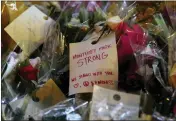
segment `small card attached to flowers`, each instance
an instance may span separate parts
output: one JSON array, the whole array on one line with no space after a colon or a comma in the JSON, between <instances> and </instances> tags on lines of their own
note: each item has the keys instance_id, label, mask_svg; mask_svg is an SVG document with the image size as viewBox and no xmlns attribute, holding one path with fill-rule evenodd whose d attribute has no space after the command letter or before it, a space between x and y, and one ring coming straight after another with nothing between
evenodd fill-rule
<instances>
[{"instance_id":1,"label":"small card attached to flowers","mask_svg":"<svg viewBox=\"0 0 176 121\"><path fill-rule=\"evenodd\" d=\"M32 116L38 114L40 111L50 107L56 104L61 101L65 100L66 98L62 91L58 87L52 79L50 79L42 86L44 87L39 88L36 92L36 97L39 98L39 102L34 101L31 96L26 95L25 97L18 99L16 99L10 102L10 105L13 111L15 111L17 107L25 111L24 119L26 119L30 116L28 115Z\"/></svg>"},{"instance_id":2,"label":"small card attached to flowers","mask_svg":"<svg viewBox=\"0 0 176 121\"><path fill-rule=\"evenodd\" d=\"M117 86L116 82L118 78L118 67L117 52L116 45L115 36L114 32L109 34L102 37L101 38L98 43L94 44L92 44L92 42L97 40L99 36L93 36L91 37L87 40L82 42L76 43L71 43L70 46L70 78L69 91L69 95L75 94L78 93L82 93L93 92L93 86L95 85L99 85L108 88L113 89Z\"/></svg>"},{"instance_id":3,"label":"small card attached to flowers","mask_svg":"<svg viewBox=\"0 0 176 121\"><path fill-rule=\"evenodd\" d=\"M96 85L97 86L94 86L92 102L90 114L89 120L139 120L138 116L139 108L140 96L138 95L121 92L104 88L101 87Z\"/></svg>"},{"instance_id":4,"label":"small card attached to flowers","mask_svg":"<svg viewBox=\"0 0 176 121\"><path fill-rule=\"evenodd\" d=\"M17 44L18 45L19 45L25 55L28 56L33 52L44 42L44 38L46 37L46 32L49 30L50 26L54 24L56 22L49 17L47 18L49 19L45 19L47 15L42 12L37 8L34 6L32 6L26 10L6 27L5 30Z\"/></svg>"}]
</instances>

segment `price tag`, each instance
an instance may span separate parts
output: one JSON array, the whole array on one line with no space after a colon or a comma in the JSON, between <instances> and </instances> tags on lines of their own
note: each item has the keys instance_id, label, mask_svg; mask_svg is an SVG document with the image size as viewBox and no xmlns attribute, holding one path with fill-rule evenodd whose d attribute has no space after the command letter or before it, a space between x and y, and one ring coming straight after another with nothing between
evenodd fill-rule
<instances>
[{"instance_id":1,"label":"price tag","mask_svg":"<svg viewBox=\"0 0 176 121\"><path fill-rule=\"evenodd\" d=\"M105 36L100 39L98 43L94 44L91 42L97 40L99 36L89 37L91 38L86 41L78 43L71 43L70 46L70 76L69 95L79 93L93 92L93 87L94 85L98 85L109 88L113 88L114 89L116 85L115 82L118 78L118 68L117 51L116 46L115 35L116 34L112 33L110 34Z\"/></svg>"}]
</instances>

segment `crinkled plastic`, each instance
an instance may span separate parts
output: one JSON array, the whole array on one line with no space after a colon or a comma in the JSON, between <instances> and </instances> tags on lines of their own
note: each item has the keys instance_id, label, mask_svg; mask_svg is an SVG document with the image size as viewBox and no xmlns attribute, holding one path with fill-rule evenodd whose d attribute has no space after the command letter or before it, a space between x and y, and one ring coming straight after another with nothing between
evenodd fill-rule
<instances>
[{"instance_id":1,"label":"crinkled plastic","mask_svg":"<svg viewBox=\"0 0 176 121\"><path fill-rule=\"evenodd\" d=\"M171 23L173 28L174 28L175 31L176 29L176 18L175 20L176 10L175 11L176 2L174 1L165 1L166 9L167 12L169 16L170 20Z\"/></svg>"},{"instance_id":2,"label":"crinkled plastic","mask_svg":"<svg viewBox=\"0 0 176 121\"><path fill-rule=\"evenodd\" d=\"M139 102L139 97L138 95L134 95L117 91L111 90L96 86L94 86L94 90L92 102L90 117L90 120L138 120L138 116L139 106L138 108ZM133 96L133 99L129 100L130 96L132 98Z\"/></svg>"},{"instance_id":3,"label":"crinkled plastic","mask_svg":"<svg viewBox=\"0 0 176 121\"><path fill-rule=\"evenodd\" d=\"M72 2L60 2L62 5L62 9L60 14L56 21L57 23L52 27L51 28L51 35L49 34L46 35L46 39L43 46L41 54L42 62L45 64L41 64L41 70L39 74L39 75L46 77L48 76L46 75L50 75L51 71L56 70L57 70L57 74L67 71L68 70L63 71L63 69L67 66L68 62L68 45L71 41L72 42L80 41L81 37L82 39L88 31L86 31L90 28L89 26L89 22L88 22L91 18L90 10L89 9L95 9L94 13L92 14L96 14L97 11L100 16L103 16L100 8L96 2L85 2L76 1ZM99 21L99 19L93 18L91 19L95 19L92 21ZM88 9L88 11L85 11L85 9ZM59 26L59 22L61 26L60 28ZM51 54L51 53L55 53L56 54ZM72 36L72 38L68 37ZM58 46L58 47L55 46L59 45ZM55 49L58 48L57 50Z\"/></svg>"},{"instance_id":4,"label":"crinkled plastic","mask_svg":"<svg viewBox=\"0 0 176 121\"><path fill-rule=\"evenodd\" d=\"M168 39L169 46L167 47L169 47L169 51L168 56L169 54L168 61L169 75L169 81L171 85L175 88L176 88L176 80L175 76L176 74L175 69L176 71L175 67L176 63L176 33L173 33Z\"/></svg>"},{"instance_id":5,"label":"crinkled plastic","mask_svg":"<svg viewBox=\"0 0 176 121\"><path fill-rule=\"evenodd\" d=\"M148 88L150 90L152 90L147 87L152 87L152 85L155 87L152 83L154 83L153 76L155 77L165 90L166 91L171 94L172 90L168 88L170 86L168 82L168 70L167 63L168 65L167 57L167 53L164 53L162 49L159 48L158 43L155 39L146 33L147 34L143 33L136 33L137 36L131 36L130 39L130 43L134 53L135 58L138 65L138 70L136 70L136 73L143 77L144 81L144 86ZM138 41L137 44L134 40ZM144 44L139 44L142 43ZM132 35L132 32L131 33Z\"/></svg>"},{"instance_id":6,"label":"crinkled plastic","mask_svg":"<svg viewBox=\"0 0 176 121\"><path fill-rule=\"evenodd\" d=\"M120 103L112 107L113 106L108 105L106 101L105 102L103 101L99 103L96 108L97 108L97 119L100 120L136 120L139 118L134 117L138 115L138 108L131 106L124 105L123 103Z\"/></svg>"},{"instance_id":7,"label":"crinkled plastic","mask_svg":"<svg viewBox=\"0 0 176 121\"><path fill-rule=\"evenodd\" d=\"M47 109L41 111L37 114L33 116L32 115L33 119L38 120L47 120L45 121L50 120L82 120L85 118L81 116L83 115L85 110L88 106L88 102L84 102L78 105L76 103L74 98L70 98L72 99L68 99L55 105L54 106Z\"/></svg>"},{"instance_id":8,"label":"crinkled plastic","mask_svg":"<svg viewBox=\"0 0 176 121\"><path fill-rule=\"evenodd\" d=\"M38 69L37 71L37 66L38 66L40 62L40 58L38 57L34 59L28 59L23 62L21 60L21 54L18 54L12 51L8 58L7 64L5 67L4 72L2 76L2 83L3 87L2 94L2 98L7 98L9 101L16 97L16 96L25 94L26 93L31 93L31 91L35 90L36 86L34 83L36 83L38 79L37 77Z\"/></svg>"},{"instance_id":9,"label":"crinkled plastic","mask_svg":"<svg viewBox=\"0 0 176 121\"><path fill-rule=\"evenodd\" d=\"M18 97L14 98L12 101L8 102L5 101L7 100L3 100L1 103L2 105L2 109L1 110L3 115L2 116L4 120L22 120L24 117L26 108L27 108L29 100L29 96L27 94L26 96ZM24 102L23 100L19 103L17 103L13 104L13 102L17 101L22 99L23 98L24 98Z\"/></svg>"},{"instance_id":10,"label":"crinkled plastic","mask_svg":"<svg viewBox=\"0 0 176 121\"><path fill-rule=\"evenodd\" d=\"M6 76L6 72L9 73L11 73L12 70L16 71L17 68L15 68L18 64L23 63L30 55L31 57L31 52L36 51L34 50L38 48L37 46L37 48L33 47L40 44L38 43L25 41L21 41L17 39L16 46L13 51L18 47L19 49L19 47L25 49L19 54L18 55L18 59L17 57L18 62L14 63L13 64L13 60L9 62L9 63L8 65L7 63L7 68L5 74L5 78ZM21 21L19 20L20 18L18 17L18 20L16 18L17 16L22 16L23 15L24 17L24 14L29 14L31 13L28 13L25 11L28 8L24 3L25 2L11 2L7 1L5 2L6 6L11 7L13 7L10 10L10 15L11 15L10 17L14 16L14 21L11 22L6 28L10 26L11 25L12 28L10 30L12 29L12 32L14 28L14 31L18 29L18 27L16 27L16 25L17 23L14 24L14 26L10 24L12 24L16 19L16 21ZM26 37L30 37L28 39L32 38L32 35L28 33L29 34L25 33L27 34ZM32 24L30 25L31 20L30 22L29 20L29 31L31 26L32 29L33 25ZM16 4L20 4L20 8L17 8ZM9 64L14 65L13 66L12 65L10 69L10 67ZM23 11L24 13L24 11L26 12L23 14L21 14ZM10 35L14 34L12 33L14 32L10 33ZM18 71L17 73L14 75L18 75ZM35 24L35 21L32 23ZM7 31L10 29L6 30L8 29L5 30ZM33 40L35 38L34 36ZM34 53L37 54L37 52ZM32 9L31 6L30 8ZM35 48L35 49L31 49L34 48ZM4 66L3 69L5 68ZM9 33L8 31L7 33ZM14 37L13 35L12 37ZM8 62L8 59L7 60Z\"/></svg>"},{"instance_id":11,"label":"crinkled plastic","mask_svg":"<svg viewBox=\"0 0 176 121\"><path fill-rule=\"evenodd\" d=\"M75 34L74 41L80 41L85 35L88 31L90 22L87 21L90 19L93 21L105 20L105 15L98 4L99 3L93 2L81 2L77 1L73 2L24 2L20 3L20 7L18 8L19 2L13 2L7 1L4 5L8 6L11 11L10 15L12 15L11 20L15 20L15 18L19 16L23 12L34 5L42 12L56 20L56 23L49 26L48 30L46 31L46 35L45 40L43 40L42 46L38 46L35 51L31 50L34 45L29 42L23 42L17 43L13 51L22 46L26 51L24 54L23 50L21 53L21 49L15 53L18 57L12 58L11 62L7 57L8 64L3 67L3 71L4 75L3 79L6 80L7 76L11 84L5 82L4 90L6 89L10 91L3 91L4 92L4 97L8 97L12 99L18 94L14 88L20 88L20 92L26 93L26 86L33 84L32 88L36 88L36 86L41 85L47 81L51 76L56 81L60 80L60 75L68 71L68 51L69 53L68 45L72 40ZM39 67L33 68L30 63L28 58L33 58L37 56L41 57L40 58ZM31 69L35 72L39 71L38 75L31 74L31 78L26 79L24 70ZM74 34L67 30L71 28L70 27L77 30L77 28L81 29ZM80 23L75 23L75 20L72 21L69 17L69 13L73 19L79 19ZM48 6L52 8L51 6L55 6L58 10L48 10ZM96 9L96 13L94 12L92 13L100 16L92 16L91 10ZM54 12L61 12L57 15L53 15ZM16 63L8 63L13 62L13 60L17 60ZM84 9L90 9L89 13ZM15 77L9 77L9 74ZM62 30L60 30L60 22ZM79 33L83 30L83 34ZM28 81L32 79L36 81ZM15 81L15 84L13 86L13 81ZM9 67L9 64L14 65ZM16 80L19 82L20 83L16 83ZM26 52L30 51L30 53L26 53ZM33 23L37 22L35 20ZM29 34L29 39L31 37ZM72 37L71 39L67 37ZM5 94L8 92L10 94ZM6 86L7 84L7 88L5 88ZM49 18L44 17L47 19ZM61 4L64 3L64 5Z\"/></svg>"},{"instance_id":12,"label":"crinkled plastic","mask_svg":"<svg viewBox=\"0 0 176 121\"><path fill-rule=\"evenodd\" d=\"M129 72L127 73L133 73L135 72L141 76L142 76L142 80L144 80L144 82L140 82L141 84L143 83L145 87L146 85L146 81L148 84L149 80L153 80L153 74L164 88L169 92L170 92L170 90L166 88L170 85L168 85L168 76L167 71L168 73L167 66L167 45L168 43L166 38L170 35L170 31L166 25L166 24L161 14L156 14L154 17L158 25L155 25L151 22L147 21L146 23L147 27L146 30L137 24L134 23L134 20L132 23L128 23L128 21L119 24L117 28L117 34L118 48L119 63L124 62L125 55L126 56L131 57L133 54L136 59L137 65L133 64L132 68L128 67ZM126 78L136 80L140 77L131 77L136 74L130 75ZM164 34L161 37L158 33L162 34L159 28L163 28L162 30ZM155 35L159 37L157 39L156 36L154 40L153 35ZM145 16L150 15L148 16L153 16L153 14L149 15L149 13ZM147 12L151 8L147 8L146 11ZM139 6L137 6L137 9L139 9ZM159 42L162 41L166 43ZM125 47L128 48L129 49L125 49ZM139 86L142 87L142 85ZM122 46L125 45L124 47ZM131 61L132 63L132 58ZM152 65L153 62L153 67Z\"/></svg>"},{"instance_id":13,"label":"crinkled plastic","mask_svg":"<svg viewBox=\"0 0 176 121\"><path fill-rule=\"evenodd\" d=\"M74 1L70 2L63 2L66 3L66 7L63 10L60 17L58 19L60 23L61 27L61 30L65 36L66 41L66 45L67 44L71 42L80 42L85 36L89 30L93 27L95 23L100 21L105 20L105 15L103 11L101 9L97 2L93 1L89 2L88 1L84 2L76 1L76 2ZM99 3L101 3L100 1ZM95 11L92 11L93 10ZM73 38L70 38L71 37Z\"/></svg>"},{"instance_id":14,"label":"crinkled plastic","mask_svg":"<svg viewBox=\"0 0 176 121\"><path fill-rule=\"evenodd\" d=\"M141 26L145 28L150 32L152 32L149 34L152 34L165 38L170 34L170 23L167 18L168 18L167 12L165 10L165 2L159 2L161 1L153 2L145 1L147 2L137 2L137 6L136 19L136 23L140 24ZM166 39L161 39L166 43L168 43Z\"/></svg>"},{"instance_id":15,"label":"crinkled plastic","mask_svg":"<svg viewBox=\"0 0 176 121\"><path fill-rule=\"evenodd\" d=\"M162 15L163 14L156 14L155 13L154 18L159 28L162 30L159 35L164 38L163 41L164 39L164 41L167 45L168 42L167 39L165 39L166 37L167 38L170 34L169 27L170 26L167 26L165 21Z\"/></svg>"},{"instance_id":16,"label":"crinkled plastic","mask_svg":"<svg viewBox=\"0 0 176 121\"><path fill-rule=\"evenodd\" d=\"M127 81L142 80L145 88L150 92L154 91L161 92L160 86L168 93L172 92L170 85L175 86L175 55L174 48L175 42L173 41L174 44L167 42L174 39L170 36L174 35L175 25L175 8L174 10L175 2L166 2L166 12L167 10L172 25L170 29L170 24L163 14L159 13L157 8L149 7L147 3L145 6L150 8L145 9L144 14L136 14L136 2L130 2L124 1L120 2L116 1L80 1L38 2L24 2L6 1L2 11L3 20L2 29L3 29L2 38L2 50L3 48L2 56L3 60L2 69L2 104L6 106L15 100L18 100L20 95L30 94L39 89L51 78L55 81L56 84L60 86L60 80L63 87L61 88L67 89L68 83L65 82L68 81L69 64L69 49L68 47L69 43L74 42L86 41L90 34L94 33L94 24L98 23L97 31L101 31L103 27L98 25L105 25L107 18L114 16L118 16L120 19L117 32L117 43L119 59L119 65L127 65L127 75L126 77ZM27 51L34 46L29 42L16 43L5 33L4 28L27 9L34 5L45 14L44 19L52 18L56 23L50 27L45 35L43 42L30 53L23 53L19 46L21 44ZM40 119L43 117L46 120L51 118L69 120L75 119L76 120L84 119L85 113L84 116L76 111L79 106L73 106L76 102L66 105L67 101L63 104L69 109L68 113L65 109L60 108L60 103L53 108L45 110L39 115ZM105 101L100 102L99 112L98 114L100 119L107 119L122 120L129 119L131 115L136 114L136 108L129 107L129 111L122 111L123 108L128 109L128 106L123 103L119 104L110 111L106 108L111 106ZM24 112L17 108L16 113L5 111L3 118L6 119L21 118ZM171 63L169 61L170 79L168 83L167 54L167 46L173 45L170 56L172 56ZM139 16L143 16L145 20L137 20L138 25L134 24L136 16L139 19ZM4 15L5 11L5 7L9 11L8 15ZM133 76L137 74L141 77L138 79ZM140 26L144 27L149 32L147 32L142 28ZM129 62L129 66L125 63L123 62ZM36 21L32 21L33 25L34 25ZM89 100L92 95L88 95ZM166 96L164 94L160 93L162 96ZM56 114L58 115L56 117L52 116ZM85 104L82 102L81 107ZM82 108L82 112L84 112L84 108ZM116 116L120 113L121 110L120 116ZM59 115L57 111L61 112ZM153 37L149 37L150 34ZM83 96L87 98L84 94Z\"/></svg>"},{"instance_id":17,"label":"crinkled plastic","mask_svg":"<svg viewBox=\"0 0 176 121\"><path fill-rule=\"evenodd\" d=\"M118 15L126 21L130 22L128 21L133 21L133 19L131 18L133 18L135 13L134 13L136 10L136 2L135 1L133 2L129 2L123 1L121 5L119 12L118 10Z\"/></svg>"},{"instance_id":18,"label":"crinkled plastic","mask_svg":"<svg viewBox=\"0 0 176 121\"><path fill-rule=\"evenodd\" d=\"M31 92L33 93L25 91L28 93L22 94L25 96L20 96L19 94L14 98L11 100L9 100L9 97L3 98L2 99L1 103L3 107L2 110L4 118L8 120L16 119L21 120L28 118L29 114L30 116L40 112L40 111L50 107L56 104L61 101L65 100L66 99L64 94L62 92L57 86L54 81L50 79L45 84L41 86L41 85ZM29 90L32 88L28 89Z\"/></svg>"},{"instance_id":19,"label":"crinkled plastic","mask_svg":"<svg viewBox=\"0 0 176 121\"><path fill-rule=\"evenodd\" d=\"M39 70L40 70L39 74L39 78L40 77L45 76L46 77L44 78L49 78L44 75L48 74L48 76L51 72L51 71L56 69L58 65L63 65L59 63L58 64L59 60L58 58L62 56L64 52L65 46L65 41L64 36L60 31L60 27L56 22L56 24L50 27L46 35L46 40L44 42L41 53L40 54L41 60L41 64ZM63 68L62 66L61 70Z\"/></svg>"},{"instance_id":20,"label":"crinkled plastic","mask_svg":"<svg viewBox=\"0 0 176 121\"><path fill-rule=\"evenodd\" d=\"M154 120L161 121L165 120L170 121L175 121L175 117L171 118L164 116L163 116L159 113L158 112L154 112L153 116L152 114L152 119Z\"/></svg>"},{"instance_id":21,"label":"crinkled plastic","mask_svg":"<svg viewBox=\"0 0 176 121\"><path fill-rule=\"evenodd\" d=\"M4 29L11 21L13 14L10 14L10 12L14 12L14 13L18 12L10 9L11 8L10 5L8 6L7 4L15 4L15 2L11 2L7 1L9 2L2 2L2 8L1 12L2 18L6 18L7 19L2 19L2 31L1 35L2 33L1 44L1 71L3 71L5 65L7 60L7 58L11 51L14 51L16 48L16 44L5 31Z\"/></svg>"}]
</instances>

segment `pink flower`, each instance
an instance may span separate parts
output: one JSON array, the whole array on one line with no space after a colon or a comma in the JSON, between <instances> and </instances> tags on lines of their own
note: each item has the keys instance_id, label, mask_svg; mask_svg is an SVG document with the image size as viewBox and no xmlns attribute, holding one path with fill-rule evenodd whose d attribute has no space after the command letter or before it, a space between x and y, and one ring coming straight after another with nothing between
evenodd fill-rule
<instances>
[{"instance_id":1,"label":"pink flower","mask_svg":"<svg viewBox=\"0 0 176 121\"><path fill-rule=\"evenodd\" d=\"M134 56L134 51L137 51L142 46L146 47L146 40L147 40L143 30L139 25L132 25L130 28L127 23L123 22L122 22L117 26L116 33L117 49L118 53L119 71L119 80L123 82L121 83L120 81L119 85L120 87L124 85L124 84L126 85L125 87L126 89L127 85L130 85L131 81L137 81L139 84L139 76L137 76L136 72L138 68L138 65ZM125 74L126 75L125 78L127 79L124 79L124 76L120 76ZM134 88L132 87L130 86L130 88ZM127 80L129 81L124 81Z\"/></svg>"},{"instance_id":2,"label":"pink flower","mask_svg":"<svg viewBox=\"0 0 176 121\"><path fill-rule=\"evenodd\" d=\"M136 51L138 49L140 48L138 47L145 46L146 44L146 37L143 30L142 29L139 25L133 25L132 28L128 26L125 22L121 22L117 27L116 31L116 35L117 41L120 41L118 47L117 46L118 50L119 63L123 63L127 58L128 56L132 56L134 53L132 47L133 46L137 47L133 49Z\"/></svg>"}]
</instances>

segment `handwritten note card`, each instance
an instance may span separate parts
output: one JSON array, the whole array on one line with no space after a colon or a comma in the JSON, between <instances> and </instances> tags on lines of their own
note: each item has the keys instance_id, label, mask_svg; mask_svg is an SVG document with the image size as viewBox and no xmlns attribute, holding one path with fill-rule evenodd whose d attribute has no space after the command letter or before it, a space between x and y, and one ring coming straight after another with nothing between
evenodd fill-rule
<instances>
[{"instance_id":1,"label":"handwritten note card","mask_svg":"<svg viewBox=\"0 0 176 121\"><path fill-rule=\"evenodd\" d=\"M5 30L20 47L26 55L29 55L34 51L43 43L44 39L46 36L46 32L48 31L49 27L55 23L55 21L50 18L47 19L49 20L46 20L43 18L47 16L37 8L34 6L32 6L29 8L13 21L5 28Z\"/></svg>"},{"instance_id":2,"label":"handwritten note card","mask_svg":"<svg viewBox=\"0 0 176 121\"><path fill-rule=\"evenodd\" d=\"M116 34L112 33L108 35L104 37L103 36L97 44L91 44L92 40L91 38L88 40L83 42L77 43L71 43L70 46L70 78L69 93L70 95L78 93L92 92L93 91L93 87L94 85L98 85L109 88L115 88L115 81L117 81L118 77L118 65L116 43L115 39L115 35Z\"/></svg>"}]
</instances>

